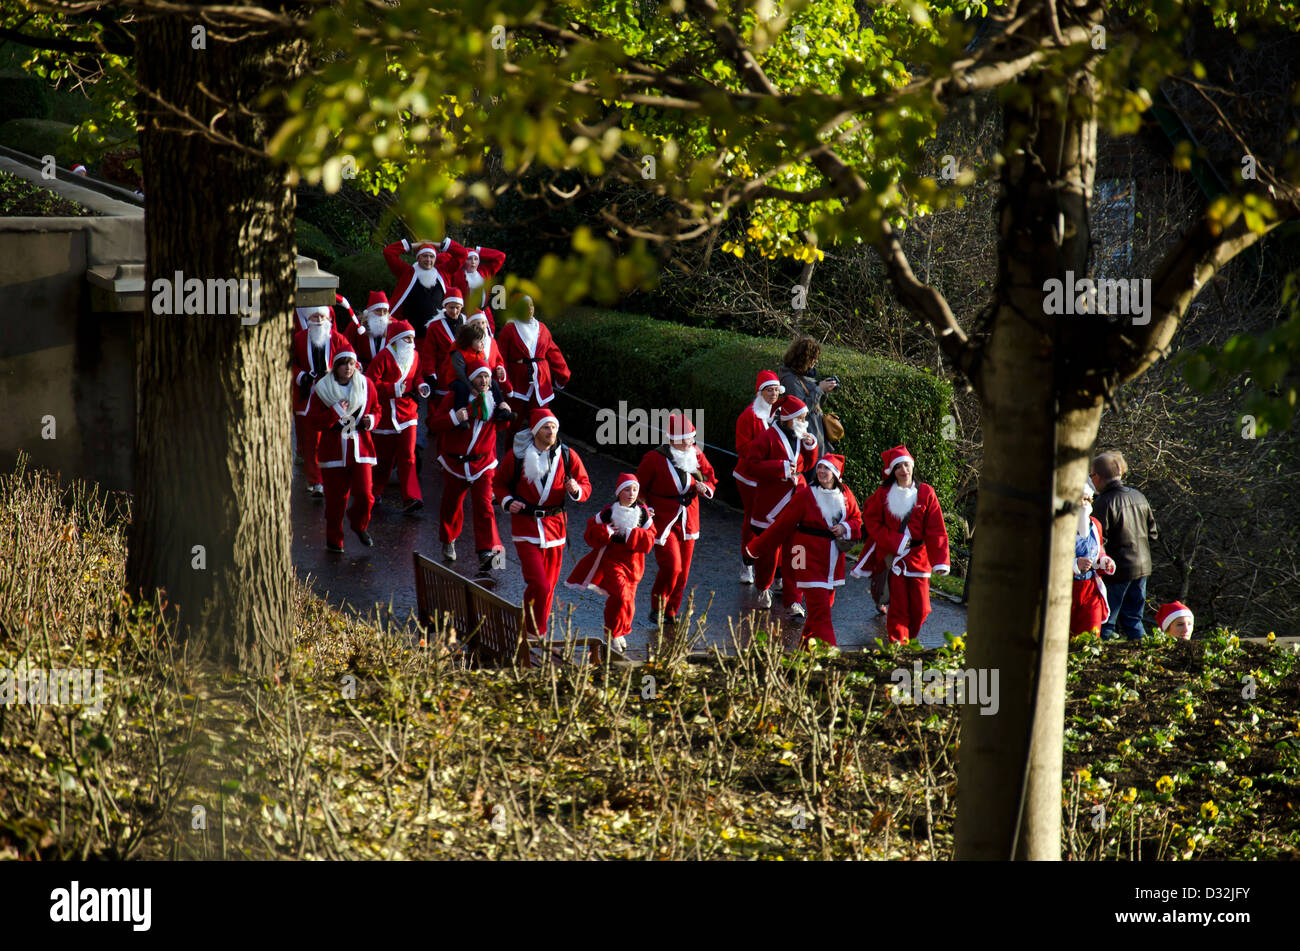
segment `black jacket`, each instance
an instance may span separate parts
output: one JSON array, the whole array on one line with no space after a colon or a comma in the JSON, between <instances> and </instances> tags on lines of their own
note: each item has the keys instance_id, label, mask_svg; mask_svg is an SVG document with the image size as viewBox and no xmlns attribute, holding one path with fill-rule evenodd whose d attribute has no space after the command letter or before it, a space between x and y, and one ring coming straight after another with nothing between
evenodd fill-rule
<instances>
[{"instance_id":1,"label":"black jacket","mask_svg":"<svg viewBox=\"0 0 1300 951\"><path fill-rule=\"evenodd\" d=\"M1151 545L1158 537L1157 525L1147 499L1140 491L1122 484L1121 479L1114 479L1095 496L1092 514L1100 523L1106 553L1114 559L1117 568L1111 579L1118 581L1127 581L1149 576L1152 570Z\"/></svg>"}]
</instances>

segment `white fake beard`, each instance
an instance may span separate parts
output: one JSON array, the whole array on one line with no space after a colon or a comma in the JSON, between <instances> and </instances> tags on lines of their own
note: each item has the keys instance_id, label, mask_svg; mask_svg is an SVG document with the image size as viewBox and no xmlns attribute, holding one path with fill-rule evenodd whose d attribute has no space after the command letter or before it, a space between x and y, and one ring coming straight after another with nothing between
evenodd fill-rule
<instances>
[{"instance_id":1,"label":"white fake beard","mask_svg":"<svg viewBox=\"0 0 1300 951\"><path fill-rule=\"evenodd\" d=\"M620 502L616 502L611 508L610 517L610 523L617 533L625 534L632 529L639 526L640 510L635 504L631 507L625 506Z\"/></svg>"},{"instance_id":2,"label":"white fake beard","mask_svg":"<svg viewBox=\"0 0 1300 951\"><path fill-rule=\"evenodd\" d=\"M890 512L893 516L901 521L905 522L910 514L917 498L917 489L915 485L905 488L896 484L889 489L887 496L887 505Z\"/></svg>"},{"instance_id":3,"label":"white fake beard","mask_svg":"<svg viewBox=\"0 0 1300 951\"><path fill-rule=\"evenodd\" d=\"M756 396L752 406L753 414L766 426L771 424L773 406L768 404L761 394Z\"/></svg>"},{"instance_id":4,"label":"white fake beard","mask_svg":"<svg viewBox=\"0 0 1300 951\"><path fill-rule=\"evenodd\" d=\"M439 277L436 267L433 267L425 269L417 265L414 270L414 274L415 278L423 288L430 288L438 281Z\"/></svg>"},{"instance_id":5,"label":"white fake beard","mask_svg":"<svg viewBox=\"0 0 1300 951\"><path fill-rule=\"evenodd\" d=\"M843 520L846 510L841 490L834 488L827 489L818 485L813 487L813 493L819 509L828 526L832 528Z\"/></svg>"},{"instance_id":6,"label":"white fake beard","mask_svg":"<svg viewBox=\"0 0 1300 951\"><path fill-rule=\"evenodd\" d=\"M1091 503L1084 503L1081 507L1078 517L1076 532L1077 537L1082 538L1087 537L1091 529L1090 520L1092 509Z\"/></svg>"},{"instance_id":7,"label":"white fake beard","mask_svg":"<svg viewBox=\"0 0 1300 951\"><path fill-rule=\"evenodd\" d=\"M308 330L309 336L309 342L313 347L317 347L325 345L329 338L329 324L309 324Z\"/></svg>"},{"instance_id":8,"label":"white fake beard","mask_svg":"<svg viewBox=\"0 0 1300 951\"><path fill-rule=\"evenodd\" d=\"M689 473L696 471L697 467L696 452L694 446L683 450L670 445L669 447L671 456L675 466Z\"/></svg>"},{"instance_id":9,"label":"white fake beard","mask_svg":"<svg viewBox=\"0 0 1300 951\"><path fill-rule=\"evenodd\" d=\"M476 261L472 265L467 267L464 273L468 287L472 290L476 290L484 284L484 278L479 274Z\"/></svg>"},{"instance_id":10,"label":"white fake beard","mask_svg":"<svg viewBox=\"0 0 1300 951\"><path fill-rule=\"evenodd\" d=\"M797 439L801 440L808 433L808 424L805 416L791 422L791 429Z\"/></svg>"},{"instance_id":11,"label":"white fake beard","mask_svg":"<svg viewBox=\"0 0 1300 951\"><path fill-rule=\"evenodd\" d=\"M367 325L371 336L377 339L383 337L388 327L389 319L387 316L376 316L372 315L367 320Z\"/></svg>"},{"instance_id":12,"label":"white fake beard","mask_svg":"<svg viewBox=\"0 0 1300 951\"><path fill-rule=\"evenodd\" d=\"M539 451L533 443L526 448L523 461L525 474L538 489L539 493L543 490L546 478L550 468L549 450L545 452Z\"/></svg>"},{"instance_id":13,"label":"white fake beard","mask_svg":"<svg viewBox=\"0 0 1300 951\"><path fill-rule=\"evenodd\" d=\"M414 343L406 339L394 343L392 347L395 359L399 368L402 372L404 377L409 370L414 359L415 353L415 348Z\"/></svg>"}]
</instances>

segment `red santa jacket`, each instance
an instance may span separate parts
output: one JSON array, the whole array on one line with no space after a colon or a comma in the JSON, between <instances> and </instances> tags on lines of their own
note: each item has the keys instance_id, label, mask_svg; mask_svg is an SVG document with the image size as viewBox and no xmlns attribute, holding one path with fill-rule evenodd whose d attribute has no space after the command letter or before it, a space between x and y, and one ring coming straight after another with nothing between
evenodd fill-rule
<instances>
[{"instance_id":1,"label":"red santa jacket","mask_svg":"<svg viewBox=\"0 0 1300 951\"><path fill-rule=\"evenodd\" d=\"M752 404L745 408L736 421L735 442L738 461L733 471L733 477L738 481L750 486L755 486L757 481L748 473L747 450L752 440L766 431L770 427L772 416L765 421L755 415Z\"/></svg>"},{"instance_id":2,"label":"red santa jacket","mask_svg":"<svg viewBox=\"0 0 1300 951\"><path fill-rule=\"evenodd\" d=\"M517 542L528 542L547 548L562 545L566 542L567 518L560 506L567 501L581 502L589 498L592 490L586 470L577 452L569 449L571 468L565 468L564 455L558 444L551 449L551 463L541 489L521 472L517 481L514 474L523 464L522 439L532 440L527 429L517 435L515 447L506 453L494 476L494 492L501 501L502 508L508 511L513 500L523 502L526 507L521 513L511 514L511 538ZM577 496L565 495L564 484L571 476L580 487Z\"/></svg>"},{"instance_id":3,"label":"red santa jacket","mask_svg":"<svg viewBox=\"0 0 1300 951\"><path fill-rule=\"evenodd\" d=\"M326 405L314 387L309 398L306 417L321 431L318 455L320 468L339 468L358 463L374 465L377 461L372 434L380 418L378 395L375 385L363 374L356 374L364 383L366 391L365 408L357 418L365 417L369 420L369 429L345 432L339 424L342 418L334 405Z\"/></svg>"},{"instance_id":4,"label":"red santa jacket","mask_svg":"<svg viewBox=\"0 0 1300 951\"><path fill-rule=\"evenodd\" d=\"M401 254L411 252L411 244L404 239L383 248L383 255L390 270L398 280L393 292L389 295L391 302L390 313L391 319L404 319L401 308L411 288L414 277L414 265L403 260ZM453 288L458 288L467 299L468 289L463 272L466 250L446 237L442 243L442 248L435 256L435 269L438 274L438 281L445 293ZM407 321L416 326L415 321Z\"/></svg>"},{"instance_id":5,"label":"red santa jacket","mask_svg":"<svg viewBox=\"0 0 1300 951\"><path fill-rule=\"evenodd\" d=\"M504 252L489 248L466 248L451 240L448 248L463 251L465 260L471 251L479 253L479 262L476 273L465 272L465 279L469 294L465 301L465 309L468 314L481 310L486 316L492 333L496 334L496 325L493 313L489 305L491 281L504 267L506 256Z\"/></svg>"},{"instance_id":6,"label":"red santa jacket","mask_svg":"<svg viewBox=\"0 0 1300 951\"><path fill-rule=\"evenodd\" d=\"M573 588L593 590L607 596L620 587L625 598L634 595L635 587L644 574L645 554L653 549L655 541L655 525L644 504L639 501L633 504L640 511L638 526L631 529L619 541L614 538L616 531L611 522L612 503L588 520L584 538L591 549L577 564L566 580L566 585ZM619 577L618 568L630 579L630 585L625 585Z\"/></svg>"},{"instance_id":7,"label":"red santa jacket","mask_svg":"<svg viewBox=\"0 0 1300 951\"><path fill-rule=\"evenodd\" d=\"M845 584L845 557L834 541L833 527L820 507L813 486L806 485L798 490L776 519L749 547L750 556L756 557L773 553L788 541L791 546L803 546L803 557L794 557L795 583L802 588L833 588ZM845 486L841 486L844 513L834 524L845 524L850 530L849 539L861 539L863 530L862 513L852 492Z\"/></svg>"},{"instance_id":8,"label":"red santa jacket","mask_svg":"<svg viewBox=\"0 0 1300 951\"><path fill-rule=\"evenodd\" d=\"M454 394L449 392L438 403L429 416L429 430L437 434L439 453L438 460L445 470L469 482L475 481L485 473L497 468L499 463L496 446L497 434L507 423L475 418L464 422L459 421L454 406ZM499 397L501 390L494 388L494 396Z\"/></svg>"},{"instance_id":9,"label":"red santa jacket","mask_svg":"<svg viewBox=\"0 0 1300 951\"><path fill-rule=\"evenodd\" d=\"M441 311L428 322L424 336L416 341L424 373L435 379L435 393L440 396L448 392L450 382L441 375L450 353L454 348L456 334L444 312Z\"/></svg>"},{"instance_id":10,"label":"red santa jacket","mask_svg":"<svg viewBox=\"0 0 1300 951\"><path fill-rule=\"evenodd\" d=\"M636 473L642 499L656 512L657 544L664 545L670 533L675 529L679 537L688 540L699 539L699 495L712 499L717 483L716 475L708 460L698 446L693 446L699 479L695 479L675 466L667 454L665 446L649 451L643 458Z\"/></svg>"},{"instance_id":11,"label":"red santa jacket","mask_svg":"<svg viewBox=\"0 0 1300 951\"><path fill-rule=\"evenodd\" d=\"M475 357L483 359L493 374L492 379L496 381L496 371L498 367L505 367L505 362L494 338L489 336L487 340L488 348L486 353L465 350L456 346L448 350L438 372L437 377L441 389L445 391L449 390L452 382L458 378L467 383L464 372L465 361ZM454 364L454 357L459 354L462 361L459 374Z\"/></svg>"},{"instance_id":12,"label":"red santa jacket","mask_svg":"<svg viewBox=\"0 0 1300 951\"><path fill-rule=\"evenodd\" d=\"M915 501L904 525L889 509L887 502L889 487L881 486L870 496L863 516L864 534L869 542L852 573L856 577L866 577L881 569L909 577L929 577L933 571L947 572L949 568L949 539L937 496L930 484L918 483ZM921 543L912 546L914 539Z\"/></svg>"},{"instance_id":13,"label":"red santa jacket","mask_svg":"<svg viewBox=\"0 0 1300 951\"><path fill-rule=\"evenodd\" d=\"M306 416L309 397L301 396L300 384L305 377L318 379L330 372L334 355L339 352L353 350L346 337L332 330L325 345L325 357L323 366L317 366L313 360L313 353L308 341L309 330L296 331L292 343L292 358L293 404L295 415Z\"/></svg>"},{"instance_id":14,"label":"red santa jacket","mask_svg":"<svg viewBox=\"0 0 1300 951\"><path fill-rule=\"evenodd\" d=\"M364 371L386 346L388 338L388 333L377 340L369 332L368 328L364 325L350 325L345 332L352 349L356 352L359 363Z\"/></svg>"},{"instance_id":15,"label":"red santa jacket","mask_svg":"<svg viewBox=\"0 0 1300 951\"><path fill-rule=\"evenodd\" d=\"M381 408L381 419L375 433L388 435L398 433L418 423L418 405L415 398L417 388L423 380L419 355L415 355L407 372L403 375L392 348L384 348L366 369L365 374L374 385ZM398 396L396 391L399 381L402 385L402 395Z\"/></svg>"},{"instance_id":16,"label":"red santa jacket","mask_svg":"<svg viewBox=\"0 0 1300 951\"><path fill-rule=\"evenodd\" d=\"M537 339L533 348L528 347L519 333L514 321L509 321L498 336L498 343L506 363L512 397L523 400L532 398L540 405L547 405L554 397L553 385L562 387L568 384L571 374L563 355L554 342L548 328L538 320Z\"/></svg>"},{"instance_id":17,"label":"red santa jacket","mask_svg":"<svg viewBox=\"0 0 1300 951\"><path fill-rule=\"evenodd\" d=\"M816 447L808 449L778 425L774 424L753 438L747 447L745 458L746 472L756 483L750 523L759 528L766 528L778 517L798 489L806 485L803 473L812 468L821 454Z\"/></svg>"}]
</instances>

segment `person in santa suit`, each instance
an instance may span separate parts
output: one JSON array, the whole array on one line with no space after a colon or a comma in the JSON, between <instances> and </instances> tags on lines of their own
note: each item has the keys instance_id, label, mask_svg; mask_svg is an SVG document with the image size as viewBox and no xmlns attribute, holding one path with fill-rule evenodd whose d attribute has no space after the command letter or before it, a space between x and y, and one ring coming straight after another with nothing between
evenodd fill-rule
<instances>
[{"instance_id":1,"label":"person in santa suit","mask_svg":"<svg viewBox=\"0 0 1300 951\"><path fill-rule=\"evenodd\" d=\"M353 328L359 326L360 322L349 301L341 295L336 292L335 297L336 306L342 307L350 317L338 331L346 337ZM294 331L306 329L311 313L318 308L312 307L296 307L295 312L297 323ZM331 309L330 316L332 321L334 316Z\"/></svg>"},{"instance_id":2,"label":"person in santa suit","mask_svg":"<svg viewBox=\"0 0 1300 951\"><path fill-rule=\"evenodd\" d=\"M627 650L626 635L630 632L635 612L636 589L644 573L645 555L655 546L654 510L638 500L639 486L637 478L629 472L618 476L614 502L589 519L584 537L591 549L578 563L566 580L566 585L576 589L590 589L606 596L604 623L607 640L620 654Z\"/></svg>"},{"instance_id":3,"label":"person in santa suit","mask_svg":"<svg viewBox=\"0 0 1300 951\"><path fill-rule=\"evenodd\" d=\"M754 562L744 551L753 536L751 521L755 482L747 473L746 451L753 438L766 430L774 421L773 408L780 396L785 391L776 374L770 371L759 371L755 385L756 393L753 402L742 411L736 423L735 443L738 460L732 472L742 501L743 510L742 529L742 568L740 576L741 583L750 584L755 581Z\"/></svg>"},{"instance_id":4,"label":"person in santa suit","mask_svg":"<svg viewBox=\"0 0 1300 951\"><path fill-rule=\"evenodd\" d=\"M681 413L672 413L667 422L666 443L645 454L638 468L636 476L647 504L658 513L655 554L658 569L652 589L650 623L656 627L675 623L689 577L695 544L699 536L699 496L712 499L717 485L716 474L706 457L695 444L695 427Z\"/></svg>"},{"instance_id":5,"label":"person in santa suit","mask_svg":"<svg viewBox=\"0 0 1300 951\"><path fill-rule=\"evenodd\" d=\"M431 384L435 395L440 398L449 391L448 381L440 379L439 375L451 351L455 347L457 338L465 323L462 294L457 290L449 293L444 301L443 308L430 320L423 339L419 343L419 351L427 382Z\"/></svg>"},{"instance_id":6,"label":"person in santa suit","mask_svg":"<svg viewBox=\"0 0 1300 951\"><path fill-rule=\"evenodd\" d=\"M1194 616L1192 611L1182 602L1175 601L1161 605L1157 615L1157 622L1161 631L1176 639L1183 640L1190 640L1194 629Z\"/></svg>"},{"instance_id":7,"label":"person in santa suit","mask_svg":"<svg viewBox=\"0 0 1300 951\"><path fill-rule=\"evenodd\" d=\"M468 290L464 276L465 249L447 238L440 244L419 241L414 245L404 239L382 249L385 261L398 282L390 298L392 319L404 319L414 327L417 339L424 339L427 325L443 308L446 296L455 291L462 305ZM416 262L414 268L402 259L403 253L415 252Z\"/></svg>"},{"instance_id":8,"label":"person in santa suit","mask_svg":"<svg viewBox=\"0 0 1300 951\"><path fill-rule=\"evenodd\" d=\"M587 473L578 453L559 443L559 421L549 409L540 408L532 410L528 427L516 433L512 447L496 471L495 490L503 509L511 514L511 532L526 583L523 602L526 628L533 635L544 638L548 632L550 611L561 568L564 546L567 540L567 519L564 507L565 499L580 503L590 497L592 489Z\"/></svg>"},{"instance_id":9,"label":"person in santa suit","mask_svg":"<svg viewBox=\"0 0 1300 951\"><path fill-rule=\"evenodd\" d=\"M348 327L346 333L352 347L358 355L358 362L364 372L388 343L390 318L387 296L383 291L370 291L367 307L362 312L362 321Z\"/></svg>"},{"instance_id":10,"label":"person in santa suit","mask_svg":"<svg viewBox=\"0 0 1300 951\"><path fill-rule=\"evenodd\" d=\"M759 536L771 525L793 498L798 490L806 485L804 473L811 470L819 455L816 438L808 432L807 407L801 400L787 395L782 397L774 409L775 423L753 437L747 447L745 459L746 472L755 482L750 521L755 536ZM782 602L791 617L805 617L804 595L797 585L788 582L794 575L791 546L786 544L777 551L775 547L763 549L766 553L757 560L755 575L759 607L772 606L772 587L779 559L783 577L788 581L782 585ZM758 550L752 539L748 546L750 552Z\"/></svg>"},{"instance_id":11,"label":"person in santa suit","mask_svg":"<svg viewBox=\"0 0 1300 951\"><path fill-rule=\"evenodd\" d=\"M1115 561L1105 554L1100 522L1090 515L1095 491L1090 480L1085 478L1080 498L1080 510L1076 529L1074 570L1069 632L1072 636L1091 631L1098 631L1110 614L1106 587L1100 575L1115 572Z\"/></svg>"},{"instance_id":12,"label":"person in santa suit","mask_svg":"<svg viewBox=\"0 0 1300 951\"><path fill-rule=\"evenodd\" d=\"M377 389L357 368L356 354L344 349L333 357L332 372L319 380L312 389L307 412L308 419L321 431L319 457L325 485L326 548L332 552L343 552L343 518L346 511L351 526L363 545L372 547L373 541L367 530L373 505L371 490L371 469L377 462L372 434L381 417Z\"/></svg>"},{"instance_id":13,"label":"person in santa suit","mask_svg":"<svg viewBox=\"0 0 1300 951\"><path fill-rule=\"evenodd\" d=\"M867 502L864 514L864 535L870 542L852 572L855 577L866 577L881 570L888 574L889 598L886 626L889 642L904 644L917 637L930 612L929 579L932 573L946 575L949 570L949 539L937 496L931 486L914 480L914 460L904 445L900 445L881 454L883 463L883 481Z\"/></svg>"},{"instance_id":14,"label":"person in santa suit","mask_svg":"<svg viewBox=\"0 0 1300 951\"><path fill-rule=\"evenodd\" d=\"M445 395L430 416L429 429L438 436L439 462L444 470L439 535L443 545L443 557L451 562L456 559L455 542L462 530L464 496L470 493L476 546L482 571L505 568L504 551L492 509L493 472L498 466L496 443L498 432L510 423L514 414L482 359L471 358L466 367L473 396L466 405L456 406L454 393Z\"/></svg>"},{"instance_id":15,"label":"person in santa suit","mask_svg":"<svg viewBox=\"0 0 1300 951\"><path fill-rule=\"evenodd\" d=\"M505 359L511 391L509 395L520 412L520 420L528 418L533 409L545 407L553 400L555 391L564 387L570 380L570 370L559 348L555 344L547 327L535 318L535 309L531 297L525 296L515 314L498 335L497 342Z\"/></svg>"},{"instance_id":16,"label":"person in santa suit","mask_svg":"<svg viewBox=\"0 0 1300 951\"><path fill-rule=\"evenodd\" d=\"M463 250L465 254L463 273L467 291L465 303L467 313L484 312L490 331L494 336L497 332L497 326L494 315L489 305L489 290L491 280L503 270L506 258L505 252L479 246L472 248L463 248L452 240L451 246Z\"/></svg>"},{"instance_id":17,"label":"person in santa suit","mask_svg":"<svg viewBox=\"0 0 1300 951\"><path fill-rule=\"evenodd\" d=\"M507 379L505 362L489 328L487 316L481 312L467 317L456 337L456 341L438 372L445 389L457 393L457 407L466 405L469 395L468 381L465 370L467 361L476 358L482 360L491 370L496 384L504 383Z\"/></svg>"},{"instance_id":18,"label":"person in santa suit","mask_svg":"<svg viewBox=\"0 0 1300 951\"><path fill-rule=\"evenodd\" d=\"M415 466L418 408L415 395L429 396L429 388L422 380L420 363L415 348L414 330L407 322L398 320L386 325L387 344L371 362L365 373L375 387L381 411L379 424L374 431L376 466L373 475L372 492L376 506L383 493L395 463L404 500L402 512L411 514L423 507L422 494Z\"/></svg>"},{"instance_id":19,"label":"person in santa suit","mask_svg":"<svg viewBox=\"0 0 1300 951\"><path fill-rule=\"evenodd\" d=\"M817 482L800 488L774 521L751 546L750 551L756 557L775 552L787 543L796 554L792 559L794 584L805 594L807 613L801 640L806 645L810 638L817 638L832 646L837 644L832 619L836 589L845 583L845 557L838 542L850 542L862 537L862 513L854 495L841 481L844 465L843 456L832 454L819 459L814 470Z\"/></svg>"},{"instance_id":20,"label":"person in santa suit","mask_svg":"<svg viewBox=\"0 0 1300 951\"><path fill-rule=\"evenodd\" d=\"M323 306L298 309L308 311L305 328L296 332L292 341L293 406L296 441L309 493L318 499L324 496L324 485L317 456L320 433L312 426L307 417L309 397L314 384L329 373L336 353L351 350L345 337L333 330L331 308Z\"/></svg>"}]
</instances>

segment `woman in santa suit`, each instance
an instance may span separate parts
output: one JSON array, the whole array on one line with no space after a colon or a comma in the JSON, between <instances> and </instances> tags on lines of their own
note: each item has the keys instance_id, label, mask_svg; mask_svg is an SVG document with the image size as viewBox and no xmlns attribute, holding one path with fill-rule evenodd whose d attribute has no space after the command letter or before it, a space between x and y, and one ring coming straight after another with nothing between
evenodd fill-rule
<instances>
[{"instance_id":1,"label":"woman in santa suit","mask_svg":"<svg viewBox=\"0 0 1300 951\"><path fill-rule=\"evenodd\" d=\"M567 539L567 519L564 509L565 500L582 502L591 496L591 483L578 453L559 443L559 421L550 410L539 408L532 411L528 428L517 433L512 447L496 471L494 489L504 509L511 514L511 532L526 583L523 599L526 629L531 635L546 638L551 607L562 564L564 546Z\"/></svg>"},{"instance_id":2,"label":"woman in santa suit","mask_svg":"<svg viewBox=\"0 0 1300 951\"><path fill-rule=\"evenodd\" d=\"M309 493L317 498L324 497L324 485L317 456L320 434L307 419L309 397L313 386L330 372L335 355L351 349L345 337L333 330L331 308L323 306L298 309L307 311L306 328L295 333L292 343L293 407L296 440Z\"/></svg>"},{"instance_id":3,"label":"woman in santa suit","mask_svg":"<svg viewBox=\"0 0 1300 951\"><path fill-rule=\"evenodd\" d=\"M496 338L509 373L510 396L519 412L519 427L529 417L533 409L545 407L553 400L555 390L565 387L570 379L570 371L564 358L545 325L536 319L533 300L525 295L517 316L506 323Z\"/></svg>"},{"instance_id":4,"label":"woman in santa suit","mask_svg":"<svg viewBox=\"0 0 1300 951\"><path fill-rule=\"evenodd\" d=\"M1094 489L1090 479L1085 478L1080 500L1080 509L1076 531L1070 626L1071 636L1099 629L1110 615L1106 586L1100 575L1114 573L1117 564L1105 552L1100 522L1091 516Z\"/></svg>"},{"instance_id":5,"label":"woman in santa suit","mask_svg":"<svg viewBox=\"0 0 1300 951\"><path fill-rule=\"evenodd\" d=\"M387 485L393 466L396 461L400 487L404 498L403 513L411 514L424 506L415 463L418 406L414 394L428 397L429 387L423 383L420 362L415 350L414 330L407 322L398 320L386 326L387 344L372 361L365 372L374 385L381 409L380 423L374 431L377 463L373 475L372 492L376 505Z\"/></svg>"},{"instance_id":6,"label":"woman in santa suit","mask_svg":"<svg viewBox=\"0 0 1300 951\"><path fill-rule=\"evenodd\" d=\"M888 573L889 599L886 627L890 643L903 643L918 638L922 625L930 612L929 579L932 573L944 575L949 572L949 539L937 496L931 485L916 482L913 476L914 461L906 447L900 445L881 454L884 466L882 484L869 499L864 512L864 535L870 542L852 573L856 577L868 577L879 570Z\"/></svg>"},{"instance_id":7,"label":"woman in santa suit","mask_svg":"<svg viewBox=\"0 0 1300 951\"><path fill-rule=\"evenodd\" d=\"M452 241L450 245L465 251L465 261L463 275L467 290L465 303L467 312L473 313L480 311L485 314L492 335L498 333L494 315L489 305L489 290L491 280L503 270L506 258L505 252L479 246L472 248L465 248Z\"/></svg>"},{"instance_id":8,"label":"woman in santa suit","mask_svg":"<svg viewBox=\"0 0 1300 951\"><path fill-rule=\"evenodd\" d=\"M801 400L787 395L774 407L775 423L751 440L746 451L746 472L755 482L750 523L756 536L760 536L776 519L806 482L803 473L811 469L819 455L816 439L807 429L807 407ZM783 545L779 552L773 547L757 561L755 583L759 587L758 603L760 607L770 607L772 603L771 587L774 581L779 553L783 579L793 578L791 545ZM782 586L782 601L791 617L805 616L802 590L787 581ZM751 541L748 548L755 551L755 542Z\"/></svg>"},{"instance_id":9,"label":"woman in santa suit","mask_svg":"<svg viewBox=\"0 0 1300 951\"><path fill-rule=\"evenodd\" d=\"M492 382L490 370L480 359L471 358L466 366L472 397L458 407L455 393L447 393L429 417L429 428L438 438L439 462L444 470L439 532L445 560L455 561L455 542L462 530L464 496L470 493L476 546L482 571L505 568L504 552L492 508L493 472L498 466L496 443L498 432L509 424L514 416L499 387Z\"/></svg>"},{"instance_id":10,"label":"woman in santa suit","mask_svg":"<svg viewBox=\"0 0 1300 951\"><path fill-rule=\"evenodd\" d=\"M370 291L367 307L363 311L361 321L349 326L347 332L350 344L357 354L363 373L388 343L390 325L389 305L386 294L382 291Z\"/></svg>"},{"instance_id":11,"label":"woman in santa suit","mask_svg":"<svg viewBox=\"0 0 1300 951\"><path fill-rule=\"evenodd\" d=\"M805 595L807 614L802 635L804 645L813 637L832 645L837 644L832 620L835 589L845 583L845 557L836 540L851 541L862 537L862 513L852 492L840 482L845 461L842 456L832 454L822 457L815 466L816 484L801 487L776 519L750 547L754 556L774 554L780 546L789 545L793 553L794 582Z\"/></svg>"},{"instance_id":12,"label":"woman in santa suit","mask_svg":"<svg viewBox=\"0 0 1300 951\"><path fill-rule=\"evenodd\" d=\"M418 242L414 245L404 239L382 249L386 264L398 280L391 296L391 315L393 319L404 319L414 327L417 339L424 339L427 325L443 308L447 295L456 293L462 304L468 291L464 276L465 249L446 237L442 243ZM416 262L414 267L401 259L406 252L415 252Z\"/></svg>"},{"instance_id":13,"label":"woman in santa suit","mask_svg":"<svg viewBox=\"0 0 1300 951\"><path fill-rule=\"evenodd\" d=\"M738 461L733 471L743 508L742 531L742 569L740 577L741 583L754 583L754 562L744 551L753 536L751 521L755 482L747 473L746 451L753 438L766 430L773 422L773 407L784 390L776 374L770 371L760 371L755 383L756 395L751 405L746 407L737 420L735 434L735 442Z\"/></svg>"},{"instance_id":14,"label":"woman in santa suit","mask_svg":"<svg viewBox=\"0 0 1300 951\"><path fill-rule=\"evenodd\" d=\"M371 469L377 462L372 434L381 416L376 387L358 370L354 353L346 350L334 355L333 371L318 381L312 390L306 417L321 431L319 458L325 481L326 548L332 552L343 552L343 517L346 510L351 526L364 546L373 546L373 541L367 530L373 503L371 491Z\"/></svg>"},{"instance_id":15,"label":"woman in santa suit","mask_svg":"<svg viewBox=\"0 0 1300 951\"><path fill-rule=\"evenodd\" d=\"M654 511L638 500L639 484L634 474L619 474L615 492L615 501L589 519L584 537L592 550L578 562L565 584L575 589L591 589L607 597L604 613L604 625L608 642L621 653L627 650L626 636L630 631L635 612L636 589L644 573L645 556L655 545Z\"/></svg>"}]
</instances>

